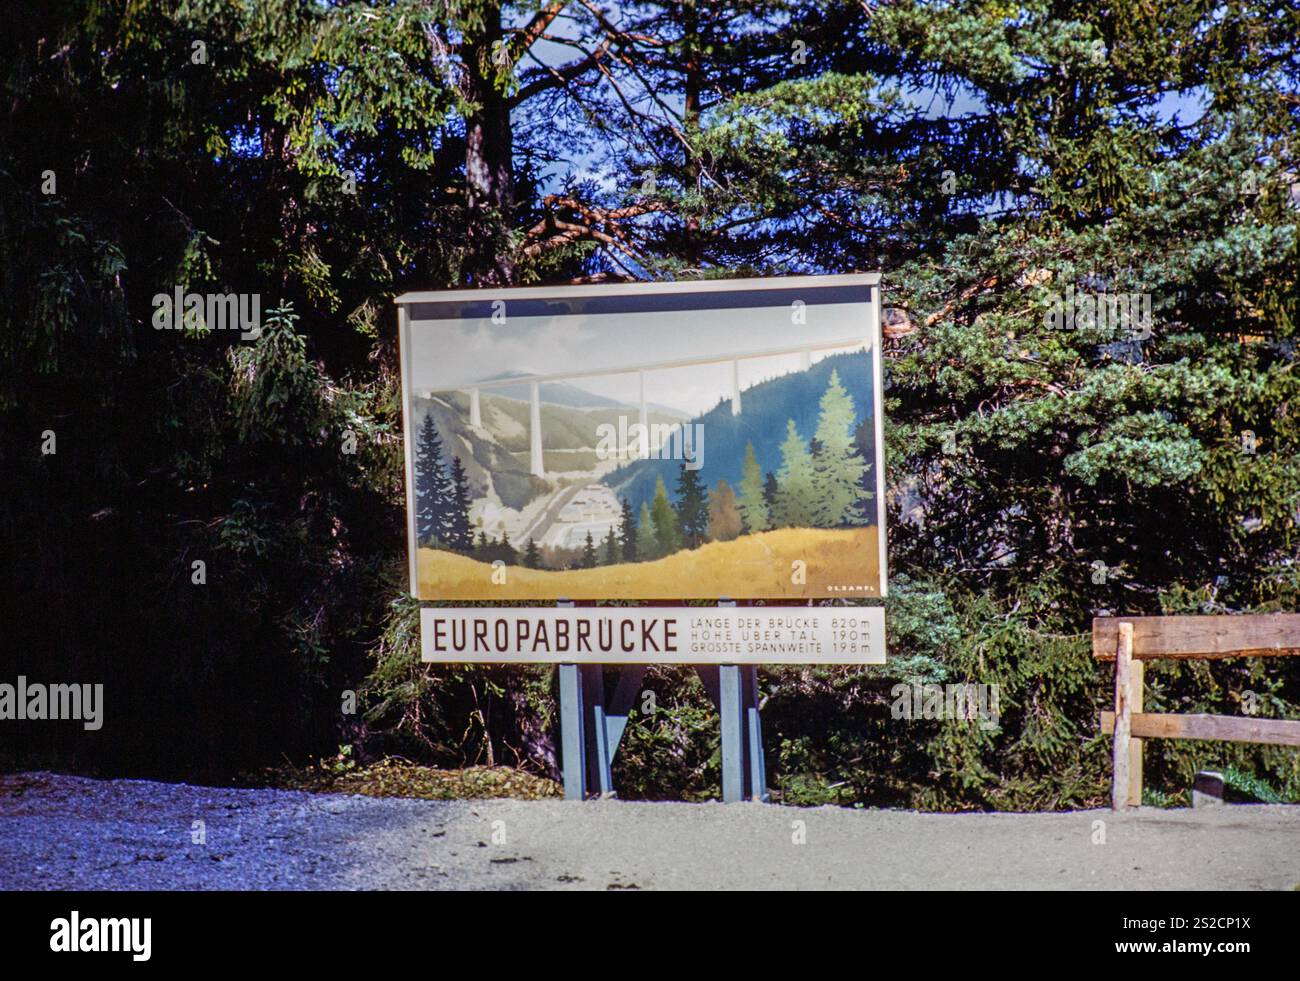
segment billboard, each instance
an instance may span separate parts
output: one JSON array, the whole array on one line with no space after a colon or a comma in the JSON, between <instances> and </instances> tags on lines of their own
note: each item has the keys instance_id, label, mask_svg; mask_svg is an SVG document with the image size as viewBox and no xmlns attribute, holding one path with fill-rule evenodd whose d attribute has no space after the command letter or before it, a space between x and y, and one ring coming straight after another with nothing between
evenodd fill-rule
<instances>
[{"instance_id":1,"label":"billboard","mask_svg":"<svg viewBox=\"0 0 1300 981\"><path fill-rule=\"evenodd\" d=\"M878 273L837 276L410 293L397 298L403 385L411 594L427 601L738 600L798 601L886 594Z\"/></svg>"}]
</instances>

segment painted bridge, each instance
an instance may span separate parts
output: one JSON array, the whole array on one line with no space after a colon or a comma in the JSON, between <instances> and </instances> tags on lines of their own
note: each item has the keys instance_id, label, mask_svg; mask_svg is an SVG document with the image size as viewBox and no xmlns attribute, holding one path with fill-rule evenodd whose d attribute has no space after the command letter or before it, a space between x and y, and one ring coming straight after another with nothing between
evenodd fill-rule
<instances>
[{"instance_id":1,"label":"painted bridge","mask_svg":"<svg viewBox=\"0 0 1300 981\"><path fill-rule=\"evenodd\" d=\"M741 414L741 398L739 368L741 362L785 355L800 354L802 371L811 366L813 352L821 351L862 348L871 351L872 343L869 337L824 341L717 356L676 359L638 365L520 376L486 380L451 390L468 391L470 398L470 424L475 427L482 427L480 391L511 387L526 381L530 386L530 470L534 476L545 477L540 389L542 384L613 375L637 375L639 389L639 420L643 430L639 456L644 459L650 456L646 376L649 372L700 365L716 364L729 366L732 414Z\"/></svg>"}]
</instances>

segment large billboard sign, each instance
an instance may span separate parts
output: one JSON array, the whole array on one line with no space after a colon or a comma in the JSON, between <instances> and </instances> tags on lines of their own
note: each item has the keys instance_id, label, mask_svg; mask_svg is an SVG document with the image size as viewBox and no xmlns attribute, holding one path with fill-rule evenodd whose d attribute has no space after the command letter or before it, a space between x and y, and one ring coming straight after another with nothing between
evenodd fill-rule
<instances>
[{"instance_id":1,"label":"large billboard sign","mask_svg":"<svg viewBox=\"0 0 1300 981\"><path fill-rule=\"evenodd\" d=\"M409 293L398 298L405 424L411 593L425 601L595 601L763 600L778 603L886 594L878 276L856 274L841 276Z\"/></svg>"},{"instance_id":2,"label":"large billboard sign","mask_svg":"<svg viewBox=\"0 0 1300 981\"><path fill-rule=\"evenodd\" d=\"M884 555L877 277L857 276L412 294L400 297L407 422L409 526L412 594L426 600L568 600L738 599L795 600L884 595Z\"/></svg>"}]
</instances>

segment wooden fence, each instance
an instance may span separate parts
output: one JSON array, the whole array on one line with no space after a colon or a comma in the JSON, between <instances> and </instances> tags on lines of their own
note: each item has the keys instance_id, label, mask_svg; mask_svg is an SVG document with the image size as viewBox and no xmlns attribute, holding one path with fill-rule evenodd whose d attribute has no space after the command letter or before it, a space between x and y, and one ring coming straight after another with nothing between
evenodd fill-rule
<instances>
[{"instance_id":1,"label":"wooden fence","mask_svg":"<svg viewBox=\"0 0 1300 981\"><path fill-rule=\"evenodd\" d=\"M1185 715L1147 713L1143 711L1144 661L1155 659L1214 659L1253 656L1300 655L1300 614L1245 615L1094 618L1093 625L1093 655L1099 660L1115 660L1115 711L1101 713L1102 733L1113 734L1112 807L1117 810L1141 804L1143 781L1143 740L1150 738L1198 739L1300 746L1300 721L1261 719L1245 716Z\"/></svg>"}]
</instances>

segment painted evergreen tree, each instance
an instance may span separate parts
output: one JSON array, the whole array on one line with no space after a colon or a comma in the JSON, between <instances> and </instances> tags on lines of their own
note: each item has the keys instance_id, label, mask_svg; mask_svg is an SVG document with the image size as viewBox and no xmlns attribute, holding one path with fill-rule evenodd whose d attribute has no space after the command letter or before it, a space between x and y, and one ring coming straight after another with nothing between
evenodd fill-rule
<instances>
[{"instance_id":1,"label":"painted evergreen tree","mask_svg":"<svg viewBox=\"0 0 1300 981\"><path fill-rule=\"evenodd\" d=\"M481 540L482 544L475 548L474 557L484 562L490 563L500 561L507 565L520 565L521 556L509 541L508 534L503 533L501 538L495 540L487 539L485 535Z\"/></svg>"},{"instance_id":2,"label":"painted evergreen tree","mask_svg":"<svg viewBox=\"0 0 1300 981\"><path fill-rule=\"evenodd\" d=\"M586 569L596 568L598 561L598 557L592 533L589 530L586 535L585 543L583 548L580 567Z\"/></svg>"},{"instance_id":3,"label":"painted evergreen tree","mask_svg":"<svg viewBox=\"0 0 1300 981\"><path fill-rule=\"evenodd\" d=\"M639 524L637 529L636 546L638 561L649 561L660 557L658 539L655 529L652 511L649 503L643 502L641 507Z\"/></svg>"},{"instance_id":4,"label":"painted evergreen tree","mask_svg":"<svg viewBox=\"0 0 1300 981\"><path fill-rule=\"evenodd\" d=\"M622 512L620 530L620 536L622 544L622 560L629 563L638 561L638 530L633 510L629 501L625 497L621 502Z\"/></svg>"},{"instance_id":5,"label":"painted evergreen tree","mask_svg":"<svg viewBox=\"0 0 1300 981\"><path fill-rule=\"evenodd\" d=\"M677 503L675 508L683 544L689 548L696 548L704 541L708 530L708 498L706 489L698 474L698 470L689 468L684 461L680 466L677 487Z\"/></svg>"},{"instance_id":6,"label":"painted evergreen tree","mask_svg":"<svg viewBox=\"0 0 1300 981\"><path fill-rule=\"evenodd\" d=\"M667 491L663 479L659 477L656 484L656 490L651 506L656 547L655 552L656 558L672 554L680 549L682 540L676 514L668 500Z\"/></svg>"},{"instance_id":7,"label":"painted evergreen tree","mask_svg":"<svg viewBox=\"0 0 1300 981\"><path fill-rule=\"evenodd\" d=\"M541 567L541 560L540 551L533 537L529 536L523 558L523 564L526 568L537 569Z\"/></svg>"},{"instance_id":8,"label":"painted evergreen tree","mask_svg":"<svg viewBox=\"0 0 1300 981\"><path fill-rule=\"evenodd\" d=\"M777 474L776 501L772 517L774 527L814 527L816 516L813 503L815 485L814 461L807 445L798 432L794 420L789 420L787 424L787 435L781 446L782 464Z\"/></svg>"},{"instance_id":9,"label":"painted evergreen tree","mask_svg":"<svg viewBox=\"0 0 1300 981\"><path fill-rule=\"evenodd\" d=\"M473 535L469 517L470 497L467 474L459 457L453 456L450 479L451 500L446 519L446 544L450 549L464 553L471 552L473 545Z\"/></svg>"},{"instance_id":10,"label":"painted evergreen tree","mask_svg":"<svg viewBox=\"0 0 1300 981\"><path fill-rule=\"evenodd\" d=\"M620 544L616 532L612 526L608 532L603 542L604 550L603 561L605 565L614 565L619 564L621 555Z\"/></svg>"},{"instance_id":11,"label":"painted evergreen tree","mask_svg":"<svg viewBox=\"0 0 1300 981\"><path fill-rule=\"evenodd\" d=\"M811 502L815 526L828 528L862 524L862 480L868 466L858 449L855 437L856 412L852 397L843 387L836 370L832 370L827 388L820 401L820 413L814 441L815 447L813 452L814 494Z\"/></svg>"},{"instance_id":12,"label":"painted evergreen tree","mask_svg":"<svg viewBox=\"0 0 1300 981\"><path fill-rule=\"evenodd\" d=\"M756 458L752 442L747 442L737 500L737 506L743 521L745 531L755 533L767 530L771 527L771 522L768 503L764 491L763 475Z\"/></svg>"},{"instance_id":13,"label":"painted evergreen tree","mask_svg":"<svg viewBox=\"0 0 1300 981\"><path fill-rule=\"evenodd\" d=\"M778 482L775 472L769 471L765 474L763 489L763 499L768 509L768 528L775 527L774 519L777 502Z\"/></svg>"},{"instance_id":14,"label":"painted evergreen tree","mask_svg":"<svg viewBox=\"0 0 1300 981\"><path fill-rule=\"evenodd\" d=\"M728 541L739 537L743 530L743 521L738 507L735 493L725 480L719 479L716 485L709 491L707 537L713 541Z\"/></svg>"},{"instance_id":15,"label":"painted evergreen tree","mask_svg":"<svg viewBox=\"0 0 1300 981\"><path fill-rule=\"evenodd\" d=\"M415 486L417 538L422 546L431 547L447 544L450 511L454 492L444 464L442 443L431 412L424 416L417 439L413 465Z\"/></svg>"}]
</instances>

